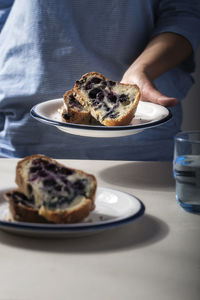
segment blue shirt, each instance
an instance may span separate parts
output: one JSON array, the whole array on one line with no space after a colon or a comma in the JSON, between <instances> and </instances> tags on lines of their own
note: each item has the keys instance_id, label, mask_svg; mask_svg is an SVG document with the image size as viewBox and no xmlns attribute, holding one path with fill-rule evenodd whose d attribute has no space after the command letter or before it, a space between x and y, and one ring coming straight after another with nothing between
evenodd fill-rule
<instances>
[{"instance_id":1,"label":"blue shirt","mask_svg":"<svg viewBox=\"0 0 200 300\"><path fill-rule=\"evenodd\" d=\"M0 0L0 144L0 157L21 157L35 153L41 153L58 158L103 159L138 160L168 160L172 158L173 152L173 136L180 130L181 118L181 101L176 107L172 108L173 119L166 124L153 129L149 129L139 134L127 137L106 139L74 136L60 131L52 126L45 125L31 118L29 112L33 105L46 100L62 97L65 91L73 87L75 80L79 79L83 73L93 71L99 72L114 80L120 80L124 72L143 50L145 46L152 37L163 32L172 32L180 34L190 41L193 48L193 55L179 66L165 73L155 81L157 88L166 95L176 97L180 100L184 98L192 84L193 80L190 74L194 69L195 54L200 38L199 30L200 26L200 1L176 0L172 1L166 0L108 0L58 0L29 1L25 0Z\"/></svg>"}]
</instances>

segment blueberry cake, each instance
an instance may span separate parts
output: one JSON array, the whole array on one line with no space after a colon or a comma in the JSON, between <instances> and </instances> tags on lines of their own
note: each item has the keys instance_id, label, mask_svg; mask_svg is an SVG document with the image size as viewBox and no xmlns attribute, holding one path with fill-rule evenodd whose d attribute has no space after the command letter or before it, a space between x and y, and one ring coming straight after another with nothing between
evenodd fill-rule
<instances>
[{"instance_id":1,"label":"blueberry cake","mask_svg":"<svg viewBox=\"0 0 200 300\"><path fill-rule=\"evenodd\" d=\"M76 81L73 90L76 95L77 100L90 112L92 116L102 124L108 126L115 126L128 125L131 121L134 116L139 101L140 95L140 90L136 85L124 84L111 80L99 73L94 72L90 72L82 76L80 80Z\"/></svg>"},{"instance_id":2,"label":"blueberry cake","mask_svg":"<svg viewBox=\"0 0 200 300\"><path fill-rule=\"evenodd\" d=\"M60 111L62 117L62 121L76 124L95 125L100 125L100 124L97 120L93 118L89 111L83 106L81 104L76 98L74 94L73 95L73 90L68 90L64 95L63 99L64 105L62 109Z\"/></svg>"},{"instance_id":3,"label":"blueberry cake","mask_svg":"<svg viewBox=\"0 0 200 300\"><path fill-rule=\"evenodd\" d=\"M24 193L19 190L13 190L8 192L4 194L5 199L9 202L9 208L11 216L12 217L9 216L8 220L14 221L20 221L34 223L50 223L50 222L38 213L38 209L34 207L33 203L26 197Z\"/></svg>"},{"instance_id":4,"label":"blueberry cake","mask_svg":"<svg viewBox=\"0 0 200 300\"><path fill-rule=\"evenodd\" d=\"M69 223L79 222L89 215L89 213L95 208L94 200L97 183L94 176L83 171L70 168L67 167L50 158L43 155L33 155L26 157L19 162L16 169L16 182L18 186L18 190L11 191L6 193L6 197L10 204L10 210L15 220L23 221L38 222Z\"/></svg>"}]
</instances>

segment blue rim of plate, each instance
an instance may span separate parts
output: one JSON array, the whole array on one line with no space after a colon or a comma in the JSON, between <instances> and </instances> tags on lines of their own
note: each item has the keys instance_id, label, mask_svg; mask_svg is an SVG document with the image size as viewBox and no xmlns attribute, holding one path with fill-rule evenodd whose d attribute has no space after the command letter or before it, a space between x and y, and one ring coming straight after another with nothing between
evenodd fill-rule
<instances>
[{"instance_id":1,"label":"blue rim of plate","mask_svg":"<svg viewBox=\"0 0 200 300\"><path fill-rule=\"evenodd\" d=\"M73 224L46 224L34 223L20 222L16 222L4 221L0 220L0 227L5 228L12 228L19 229L40 231L42 230L48 232L52 231L53 232L77 232L91 230L99 230L106 229L118 226L132 222L139 218L143 215L145 211L145 207L141 200L140 200L136 197L128 193L125 193L130 195L133 197L138 201L140 206L138 211L125 218L121 218L111 221L104 221L92 224L93 223L81 223L81 225L77 224L79 223Z\"/></svg>"},{"instance_id":2,"label":"blue rim of plate","mask_svg":"<svg viewBox=\"0 0 200 300\"><path fill-rule=\"evenodd\" d=\"M139 125L135 125L117 126L106 126L90 125L78 124L66 123L58 121L53 120L42 116L37 113L36 108L42 103L39 103L32 107L30 111L30 115L35 119L44 123L51 125L63 127L67 127L76 129L87 130L108 131L115 131L134 130L140 129L153 127L159 125L160 125L168 121L172 118L172 113L169 108L165 107L168 111L168 115L163 118L159 120L153 121ZM54 100L48 100L51 101L56 101Z\"/></svg>"}]
</instances>

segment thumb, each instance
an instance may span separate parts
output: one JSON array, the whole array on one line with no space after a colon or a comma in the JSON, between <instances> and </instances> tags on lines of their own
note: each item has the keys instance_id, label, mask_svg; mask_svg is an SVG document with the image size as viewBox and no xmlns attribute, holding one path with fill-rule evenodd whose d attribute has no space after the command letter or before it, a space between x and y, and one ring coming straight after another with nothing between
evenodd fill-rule
<instances>
[{"instance_id":1,"label":"thumb","mask_svg":"<svg viewBox=\"0 0 200 300\"><path fill-rule=\"evenodd\" d=\"M147 80L143 85L141 88L141 100L144 101L152 102L163 106L173 106L177 104L177 99L173 97L168 97L163 94L157 90L153 83Z\"/></svg>"}]
</instances>

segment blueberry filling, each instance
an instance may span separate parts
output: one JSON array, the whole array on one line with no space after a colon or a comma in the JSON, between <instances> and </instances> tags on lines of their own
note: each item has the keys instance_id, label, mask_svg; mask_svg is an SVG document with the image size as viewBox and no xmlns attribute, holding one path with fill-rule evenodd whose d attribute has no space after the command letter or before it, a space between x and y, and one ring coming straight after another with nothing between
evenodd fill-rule
<instances>
[{"instance_id":1,"label":"blueberry filling","mask_svg":"<svg viewBox=\"0 0 200 300\"><path fill-rule=\"evenodd\" d=\"M9 197L12 198L15 203L24 205L28 206L33 207L33 203L32 199L28 199L23 193L18 191L13 191L15 192L7 193L8 198Z\"/></svg>"},{"instance_id":2,"label":"blueberry filling","mask_svg":"<svg viewBox=\"0 0 200 300\"><path fill-rule=\"evenodd\" d=\"M85 190L85 187L84 180L78 180L73 183L73 188L77 190L79 194L84 194Z\"/></svg>"},{"instance_id":3,"label":"blueberry filling","mask_svg":"<svg viewBox=\"0 0 200 300\"><path fill-rule=\"evenodd\" d=\"M107 83L104 79L101 83L104 88L105 88L106 85L107 87Z\"/></svg>"},{"instance_id":4,"label":"blueberry filling","mask_svg":"<svg viewBox=\"0 0 200 300\"><path fill-rule=\"evenodd\" d=\"M45 201L44 206L49 208L50 209L56 209L56 207L61 206L67 203L70 204L71 201L66 197L62 196L61 196L55 201L54 201L47 203Z\"/></svg>"},{"instance_id":5,"label":"blueberry filling","mask_svg":"<svg viewBox=\"0 0 200 300\"><path fill-rule=\"evenodd\" d=\"M109 93L107 96L107 97L111 103L116 103L117 101L117 96L112 93Z\"/></svg>"},{"instance_id":6,"label":"blueberry filling","mask_svg":"<svg viewBox=\"0 0 200 300\"><path fill-rule=\"evenodd\" d=\"M29 203L30 201L33 206L35 201L34 195L31 195L29 198Z\"/></svg>"},{"instance_id":7,"label":"blueberry filling","mask_svg":"<svg viewBox=\"0 0 200 300\"><path fill-rule=\"evenodd\" d=\"M106 112L110 111L110 109L106 104L106 103L103 104L103 108Z\"/></svg>"},{"instance_id":8,"label":"blueberry filling","mask_svg":"<svg viewBox=\"0 0 200 300\"><path fill-rule=\"evenodd\" d=\"M65 191L69 193L70 191L70 187L66 185L64 188L64 192Z\"/></svg>"},{"instance_id":9,"label":"blueberry filling","mask_svg":"<svg viewBox=\"0 0 200 300\"><path fill-rule=\"evenodd\" d=\"M61 175L60 180L63 182L61 183L67 184L68 183L68 179L66 177L62 176Z\"/></svg>"},{"instance_id":10,"label":"blueberry filling","mask_svg":"<svg viewBox=\"0 0 200 300\"><path fill-rule=\"evenodd\" d=\"M71 117L72 116L66 113L65 113L61 116L67 121L69 121Z\"/></svg>"},{"instance_id":11,"label":"blueberry filling","mask_svg":"<svg viewBox=\"0 0 200 300\"><path fill-rule=\"evenodd\" d=\"M46 172L43 170L42 170L38 172L38 174L40 177L44 177L48 176L47 172Z\"/></svg>"},{"instance_id":12,"label":"blueberry filling","mask_svg":"<svg viewBox=\"0 0 200 300\"><path fill-rule=\"evenodd\" d=\"M104 85L101 78L97 77L94 77L90 80L89 80L85 86L85 90L89 90L92 89L95 84L98 84L102 82L103 86Z\"/></svg>"},{"instance_id":13,"label":"blueberry filling","mask_svg":"<svg viewBox=\"0 0 200 300\"><path fill-rule=\"evenodd\" d=\"M56 183L55 179L51 178L47 179L46 178L43 182L44 186L55 186L56 184Z\"/></svg>"},{"instance_id":14,"label":"blueberry filling","mask_svg":"<svg viewBox=\"0 0 200 300\"><path fill-rule=\"evenodd\" d=\"M71 108L78 107L76 108L82 109L83 108L81 104L80 104L78 100L76 100L74 96L71 94L69 97L69 104Z\"/></svg>"},{"instance_id":15,"label":"blueberry filling","mask_svg":"<svg viewBox=\"0 0 200 300\"><path fill-rule=\"evenodd\" d=\"M119 117L119 112L111 112L109 116L109 118L113 119Z\"/></svg>"},{"instance_id":16,"label":"blueberry filling","mask_svg":"<svg viewBox=\"0 0 200 300\"><path fill-rule=\"evenodd\" d=\"M97 99L90 99L90 102L92 106L95 106L99 104L99 100Z\"/></svg>"},{"instance_id":17,"label":"blueberry filling","mask_svg":"<svg viewBox=\"0 0 200 300\"><path fill-rule=\"evenodd\" d=\"M31 194L33 189L32 190L32 186L29 184L27 184L27 188L30 195Z\"/></svg>"},{"instance_id":18,"label":"blueberry filling","mask_svg":"<svg viewBox=\"0 0 200 300\"><path fill-rule=\"evenodd\" d=\"M56 172L57 170L57 166L55 164L51 163L48 165L47 165L45 169L49 171L51 171Z\"/></svg>"},{"instance_id":19,"label":"blueberry filling","mask_svg":"<svg viewBox=\"0 0 200 300\"><path fill-rule=\"evenodd\" d=\"M32 162L32 165L29 170L29 183L27 186L28 191L30 195L29 198L30 202L34 203L35 200L33 194L34 184L38 184L37 188L45 192L46 196L48 194L41 204L49 208L55 208L61 205L68 205L79 195L86 196L86 187L88 183L88 179L83 179L78 176L77 179L75 175L75 177L67 178L74 174L74 170L70 169L66 167L59 166L51 162L45 161L42 159L37 159Z\"/></svg>"},{"instance_id":20,"label":"blueberry filling","mask_svg":"<svg viewBox=\"0 0 200 300\"><path fill-rule=\"evenodd\" d=\"M103 104L102 103L98 103L100 104L96 104L98 105L94 107L94 110L97 110L101 108Z\"/></svg>"},{"instance_id":21,"label":"blueberry filling","mask_svg":"<svg viewBox=\"0 0 200 300\"><path fill-rule=\"evenodd\" d=\"M121 103L127 101L128 100L128 96L124 94L122 94L119 96L119 100Z\"/></svg>"},{"instance_id":22,"label":"blueberry filling","mask_svg":"<svg viewBox=\"0 0 200 300\"><path fill-rule=\"evenodd\" d=\"M57 191L61 191L62 187L61 185L57 185L53 188Z\"/></svg>"},{"instance_id":23,"label":"blueberry filling","mask_svg":"<svg viewBox=\"0 0 200 300\"><path fill-rule=\"evenodd\" d=\"M123 93L121 94L114 93L112 89L116 84L116 82L111 80L107 80L101 79L97 77L94 77L83 83L83 87L87 91L89 99L89 103L93 108L96 112L96 110L101 109L105 111L103 117L100 117L101 121L102 121L107 118L112 118L110 119L118 118L120 114L120 113L116 111L116 108L120 105L121 105L125 106L130 104L129 96ZM98 114L94 117L98 120L99 120L99 116Z\"/></svg>"},{"instance_id":24,"label":"blueberry filling","mask_svg":"<svg viewBox=\"0 0 200 300\"><path fill-rule=\"evenodd\" d=\"M125 105L123 106L128 105L130 104L130 101L128 95L122 94L119 96L119 102L123 104L121 105Z\"/></svg>"},{"instance_id":25,"label":"blueberry filling","mask_svg":"<svg viewBox=\"0 0 200 300\"><path fill-rule=\"evenodd\" d=\"M117 103L113 108L109 109L107 113L103 116L102 120L105 120L107 118L111 118L111 119L119 117L119 112L116 112L115 109L117 105Z\"/></svg>"},{"instance_id":26,"label":"blueberry filling","mask_svg":"<svg viewBox=\"0 0 200 300\"><path fill-rule=\"evenodd\" d=\"M93 99L96 98L97 94L102 93L101 89L97 88L92 89L89 93L89 98Z\"/></svg>"},{"instance_id":27,"label":"blueberry filling","mask_svg":"<svg viewBox=\"0 0 200 300\"><path fill-rule=\"evenodd\" d=\"M92 98L90 102L94 109L95 110L96 110L101 107L102 104L97 100L93 99Z\"/></svg>"},{"instance_id":28,"label":"blueberry filling","mask_svg":"<svg viewBox=\"0 0 200 300\"><path fill-rule=\"evenodd\" d=\"M41 170L43 168L39 166L37 167L32 167L30 168L30 172L34 173Z\"/></svg>"},{"instance_id":29,"label":"blueberry filling","mask_svg":"<svg viewBox=\"0 0 200 300\"><path fill-rule=\"evenodd\" d=\"M62 167L59 169L59 171L60 173L67 176L74 174L74 171L70 169Z\"/></svg>"},{"instance_id":30,"label":"blueberry filling","mask_svg":"<svg viewBox=\"0 0 200 300\"><path fill-rule=\"evenodd\" d=\"M111 86L115 86L117 84L115 82L110 80L109 82L108 80L108 84Z\"/></svg>"},{"instance_id":31,"label":"blueberry filling","mask_svg":"<svg viewBox=\"0 0 200 300\"><path fill-rule=\"evenodd\" d=\"M97 97L100 101L104 99L104 95L103 91L100 91L97 95Z\"/></svg>"},{"instance_id":32,"label":"blueberry filling","mask_svg":"<svg viewBox=\"0 0 200 300\"><path fill-rule=\"evenodd\" d=\"M93 77L90 81L91 83L98 84L103 80L98 77Z\"/></svg>"},{"instance_id":33,"label":"blueberry filling","mask_svg":"<svg viewBox=\"0 0 200 300\"><path fill-rule=\"evenodd\" d=\"M39 158L34 160L33 160L32 164L34 165L38 165L38 167L41 167L46 165L50 163L49 162L41 158Z\"/></svg>"},{"instance_id":34,"label":"blueberry filling","mask_svg":"<svg viewBox=\"0 0 200 300\"><path fill-rule=\"evenodd\" d=\"M86 90L92 89L92 84L89 82L88 82L85 87Z\"/></svg>"},{"instance_id":35,"label":"blueberry filling","mask_svg":"<svg viewBox=\"0 0 200 300\"><path fill-rule=\"evenodd\" d=\"M13 196L17 198L21 198L21 200L27 201L28 200L27 197L22 193L17 191L15 192L14 192Z\"/></svg>"}]
</instances>

